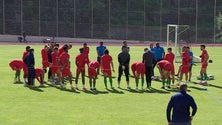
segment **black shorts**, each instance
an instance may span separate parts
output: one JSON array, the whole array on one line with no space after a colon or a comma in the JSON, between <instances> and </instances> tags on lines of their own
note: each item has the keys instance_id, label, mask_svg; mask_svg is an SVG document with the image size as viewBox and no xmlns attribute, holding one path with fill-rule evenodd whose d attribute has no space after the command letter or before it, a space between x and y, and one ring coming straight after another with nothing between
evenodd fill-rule
<instances>
[{"instance_id":1,"label":"black shorts","mask_svg":"<svg viewBox=\"0 0 222 125\"><path fill-rule=\"evenodd\" d=\"M190 64L189 71L192 71L192 65L194 64Z\"/></svg>"},{"instance_id":2,"label":"black shorts","mask_svg":"<svg viewBox=\"0 0 222 125\"><path fill-rule=\"evenodd\" d=\"M98 63L100 64L101 62L101 57L99 55L97 58Z\"/></svg>"}]
</instances>

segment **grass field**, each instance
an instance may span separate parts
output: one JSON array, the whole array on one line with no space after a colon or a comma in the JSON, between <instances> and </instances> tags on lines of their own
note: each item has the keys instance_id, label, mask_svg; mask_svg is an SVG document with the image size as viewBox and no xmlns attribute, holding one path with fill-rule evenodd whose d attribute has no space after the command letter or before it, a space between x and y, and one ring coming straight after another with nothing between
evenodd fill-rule
<instances>
[{"instance_id":1,"label":"grass field","mask_svg":"<svg viewBox=\"0 0 222 125\"><path fill-rule=\"evenodd\" d=\"M14 72L9 68L8 63L14 59L21 59L25 46L23 45L0 45L0 80L1 78L0 85L0 125L70 125L166 125L167 123L165 110L170 97L177 92L177 88L165 89L161 89L161 83L154 81L152 84L153 89L147 90L135 90L135 83L133 78L130 78L130 83L133 90L127 90L124 76L121 83L122 90L117 88L117 78L114 78L114 82L115 90L108 90L104 89L103 80L102 76L99 76L97 83L98 92L84 91L72 91L67 84L67 89L63 89L47 86L44 88L38 88L32 89L24 87L22 84L14 84L13 82ZM222 77L221 68L222 70L222 56L220 47L215 47L213 48L207 48L210 57L213 61L213 63L209 64L208 73L215 75L215 80L209 81L209 86L202 86L193 83L197 82L196 77L199 73L200 65L198 64L193 67L193 82L189 83L189 94L193 96L198 106L198 110L196 115L193 120L193 125L220 125L222 122L221 116L222 112ZM131 53L131 63L135 61L141 61L144 45L143 47L135 46L131 46L130 55ZM117 77L117 69L118 65L117 60L117 55L120 50L120 46L108 46L109 49L114 61L114 65L116 72L112 75ZM40 51L43 45L31 45L35 50L35 55L36 67L41 67L41 58ZM77 55L79 46L74 46L70 51L72 66L71 66L73 74L76 68L74 64L74 57ZM90 59L95 61L96 55L95 46L90 46ZM200 55L200 51L199 48L192 48L195 55ZM86 78L87 87L89 87L88 78ZM202 89L205 87L209 89L206 91ZM79 85L81 88L81 80L79 80ZM179 64L176 64L176 70ZM158 74L156 68L155 70L156 74ZM39 85L37 81L35 85Z\"/></svg>"}]
</instances>

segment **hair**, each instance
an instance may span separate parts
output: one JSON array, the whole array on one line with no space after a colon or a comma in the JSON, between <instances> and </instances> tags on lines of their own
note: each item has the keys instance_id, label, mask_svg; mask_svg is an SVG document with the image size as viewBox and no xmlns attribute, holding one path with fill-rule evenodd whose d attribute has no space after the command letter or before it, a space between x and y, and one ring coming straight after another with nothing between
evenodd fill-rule
<instances>
[{"instance_id":1,"label":"hair","mask_svg":"<svg viewBox=\"0 0 222 125\"><path fill-rule=\"evenodd\" d=\"M171 47L166 50L171 51L172 51L172 48Z\"/></svg>"},{"instance_id":2,"label":"hair","mask_svg":"<svg viewBox=\"0 0 222 125\"><path fill-rule=\"evenodd\" d=\"M84 52L84 48L80 48L79 50L81 54L82 53Z\"/></svg>"},{"instance_id":3,"label":"hair","mask_svg":"<svg viewBox=\"0 0 222 125\"><path fill-rule=\"evenodd\" d=\"M54 50L58 50L58 48L56 47L54 47Z\"/></svg>"},{"instance_id":4,"label":"hair","mask_svg":"<svg viewBox=\"0 0 222 125\"><path fill-rule=\"evenodd\" d=\"M127 43L127 41L123 41L123 44Z\"/></svg>"},{"instance_id":5,"label":"hair","mask_svg":"<svg viewBox=\"0 0 222 125\"><path fill-rule=\"evenodd\" d=\"M187 45L187 49L190 49L189 45L188 47Z\"/></svg>"},{"instance_id":6,"label":"hair","mask_svg":"<svg viewBox=\"0 0 222 125\"><path fill-rule=\"evenodd\" d=\"M87 45L87 43L82 44L85 45Z\"/></svg>"},{"instance_id":7,"label":"hair","mask_svg":"<svg viewBox=\"0 0 222 125\"><path fill-rule=\"evenodd\" d=\"M57 42L55 45L55 46L59 47L60 46Z\"/></svg>"},{"instance_id":8,"label":"hair","mask_svg":"<svg viewBox=\"0 0 222 125\"><path fill-rule=\"evenodd\" d=\"M109 54L109 50L107 49L105 49L104 52L104 54L107 54L105 55Z\"/></svg>"},{"instance_id":9,"label":"hair","mask_svg":"<svg viewBox=\"0 0 222 125\"><path fill-rule=\"evenodd\" d=\"M128 48L126 46L122 46L122 50L123 50Z\"/></svg>"},{"instance_id":10,"label":"hair","mask_svg":"<svg viewBox=\"0 0 222 125\"><path fill-rule=\"evenodd\" d=\"M144 52L146 52L148 49L149 48L144 48Z\"/></svg>"},{"instance_id":11,"label":"hair","mask_svg":"<svg viewBox=\"0 0 222 125\"><path fill-rule=\"evenodd\" d=\"M100 41L99 44L102 45L103 45L103 41Z\"/></svg>"},{"instance_id":12,"label":"hair","mask_svg":"<svg viewBox=\"0 0 222 125\"><path fill-rule=\"evenodd\" d=\"M179 88L181 92L182 91L186 91L188 86L186 85L188 84L181 84Z\"/></svg>"},{"instance_id":13,"label":"hair","mask_svg":"<svg viewBox=\"0 0 222 125\"><path fill-rule=\"evenodd\" d=\"M64 51L67 51L68 50L68 46L66 45L64 45L63 48Z\"/></svg>"},{"instance_id":14,"label":"hair","mask_svg":"<svg viewBox=\"0 0 222 125\"><path fill-rule=\"evenodd\" d=\"M201 46L200 44L200 47L205 48L206 46L202 44Z\"/></svg>"},{"instance_id":15,"label":"hair","mask_svg":"<svg viewBox=\"0 0 222 125\"><path fill-rule=\"evenodd\" d=\"M29 51L31 47L30 46L26 46L26 51Z\"/></svg>"},{"instance_id":16,"label":"hair","mask_svg":"<svg viewBox=\"0 0 222 125\"><path fill-rule=\"evenodd\" d=\"M34 50L35 49L31 48L30 47L29 52L34 52Z\"/></svg>"},{"instance_id":17,"label":"hair","mask_svg":"<svg viewBox=\"0 0 222 125\"><path fill-rule=\"evenodd\" d=\"M70 45L69 43L68 48L71 49L72 47L71 43Z\"/></svg>"}]
</instances>

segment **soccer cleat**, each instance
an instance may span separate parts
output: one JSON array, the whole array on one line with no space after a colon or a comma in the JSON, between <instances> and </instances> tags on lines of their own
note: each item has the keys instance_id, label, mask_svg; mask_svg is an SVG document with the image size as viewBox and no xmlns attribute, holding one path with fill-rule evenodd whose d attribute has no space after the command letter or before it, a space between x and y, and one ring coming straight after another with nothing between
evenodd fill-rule
<instances>
[{"instance_id":1,"label":"soccer cleat","mask_svg":"<svg viewBox=\"0 0 222 125\"><path fill-rule=\"evenodd\" d=\"M95 89L91 88L89 89L92 91Z\"/></svg>"},{"instance_id":2,"label":"soccer cleat","mask_svg":"<svg viewBox=\"0 0 222 125\"><path fill-rule=\"evenodd\" d=\"M206 85L209 83L206 81L205 81L201 84Z\"/></svg>"},{"instance_id":3,"label":"soccer cleat","mask_svg":"<svg viewBox=\"0 0 222 125\"><path fill-rule=\"evenodd\" d=\"M72 85L70 86L72 90L75 90L75 86L74 88Z\"/></svg>"},{"instance_id":4,"label":"soccer cleat","mask_svg":"<svg viewBox=\"0 0 222 125\"><path fill-rule=\"evenodd\" d=\"M165 89L165 87L163 86L160 88Z\"/></svg>"},{"instance_id":5,"label":"soccer cleat","mask_svg":"<svg viewBox=\"0 0 222 125\"><path fill-rule=\"evenodd\" d=\"M44 84L40 84L40 87L44 87Z\"/></svg>"},{"instance_id":6,"label":"soccer cleat","mask_svg":"<svg viewBox=\"0 0 222 125\"><path fill-rule=\"evenodd\" d=\"M199 85L202 85L204 83L201 81L200 80Z\"/></svg>"},{"instance_id":7,"label":"soccer cleat","mask_svg":"<svg viewBox=\"0 0 222 125\"><path fill-rule=\"evenodd\" d=\"M17 81L16 77L15 79L14 77L14 83L18 82Z\"/></svg>"},{"instance_id":8,"label":"soccer cleat","mask_svg":"<svg viewBox=\"0 0 222 125\"><path fill-rule=\"evenodd\" d=\"M98 89L94 88L92 89L95 91Z\"/></svg>"},{"instance_id":9,"label":"soccer cleat","mask_svg":"<svg viewBox=\"0 0 222 125\"><path fill-rule=\"evenodd\" d=\"M81 89L84 91L88 90L84 87Z\"/></svg>"},{"instance_id":10,"label":"soccer cleat","mask_svg":"<svg viewBox=\"0 0 222 125\"><path fill-rule=\"evenodd\" d=\"M170 89L171 88L170 85L166 87Z\"/></svg>"},{"instance_id":11,"label":"soccer cleat","mask_svg":"<svg viewBox=\"0 0 222 125\"><path fill-rule=\"evenodd\" d=\"M24 87L28 87L28 83L27 85L25 82Z\"/></svg>"}]
</instances>

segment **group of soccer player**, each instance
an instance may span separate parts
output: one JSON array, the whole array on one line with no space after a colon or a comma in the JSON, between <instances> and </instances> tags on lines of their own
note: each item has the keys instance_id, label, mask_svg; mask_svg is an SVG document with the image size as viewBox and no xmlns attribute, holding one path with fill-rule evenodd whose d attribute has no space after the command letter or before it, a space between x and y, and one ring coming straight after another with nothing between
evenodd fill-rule
<instances>
[{"instance_id":1,"label":"group of soccer player","mask_svg":"<svg viewBox=\"0 0 222 125\"><path fill-rule=\"evenodd\" d=\"M22 68L24 72L24 86L34 86L35 77L39 82L40 86L44 86L44 75L47 71L48 67L48 78L51 82L51 86L55 86L58 82L62 88L66 88L65 79L66 77L70 84L71 89L75 89L78 90L78 80L81 73L82 84L82 88L85 92L86 89L85 80L85 64L88 68L88 76L89 80L90 90L96 90L96 80L101 71L103 75L104 79L104 84L105 88L108 88L107 79L109 79L110 87L113 88L112 72L115 72L114 68L112 56L109 55L109 50L103 44L103 42L99 42L99 46L96 47L97 55L98 55L97 60L89 60L89 48L85 42L82 48L79 49L79 54L75 57L76 70L75 83L74 87L72 82L73 82L71 70L70 60L70 56L68 52L72 47L72 45L66 45L60 46L54 42L49 43L51 44L46 44L41 51L42 61L42 68L35 68L34 50L29 46L27 46L23 56L22 60L15 60L11 61L9 65L12 69L16 71L15 76L15 82L20 82L20 72ZM155 65L159 70L160 76L162 80L162 88L166 87L170 88L171 82L174 84L175 80L174 61L175 56L172 51L172 47L167 49L166 55L163 48L157 42L155 47L153 47L153 44L150 44L150 49L146 48L145 47L142 61L137 61L132 63L131 68L135 81L137 90L138 88L140 76L141 78L141 87L143 90L144 84L144 74L146 77L147 88L151 88L151 81L154 76L154 70ZM192 73L193 55L188 46L184 46L182 50L182 65L180 66L177 74L179 78L178 79L179 85L182 80L184 74L186 83L190 81ZM129 81L129 70L130 56L129 51L130 49L125 40L122 46L121 51L118 56L119 67L118 68L118 88L120 88L120 83L122 74L124 71L126 78L127 88L130 88ZM207 52L205 49L205 44L200 46L202 52L201 59L202 64L200 73L201 77L201 81L200 84L207 84L207 76L206 71L209 57Z\"/></svg>"}]
</instances>

